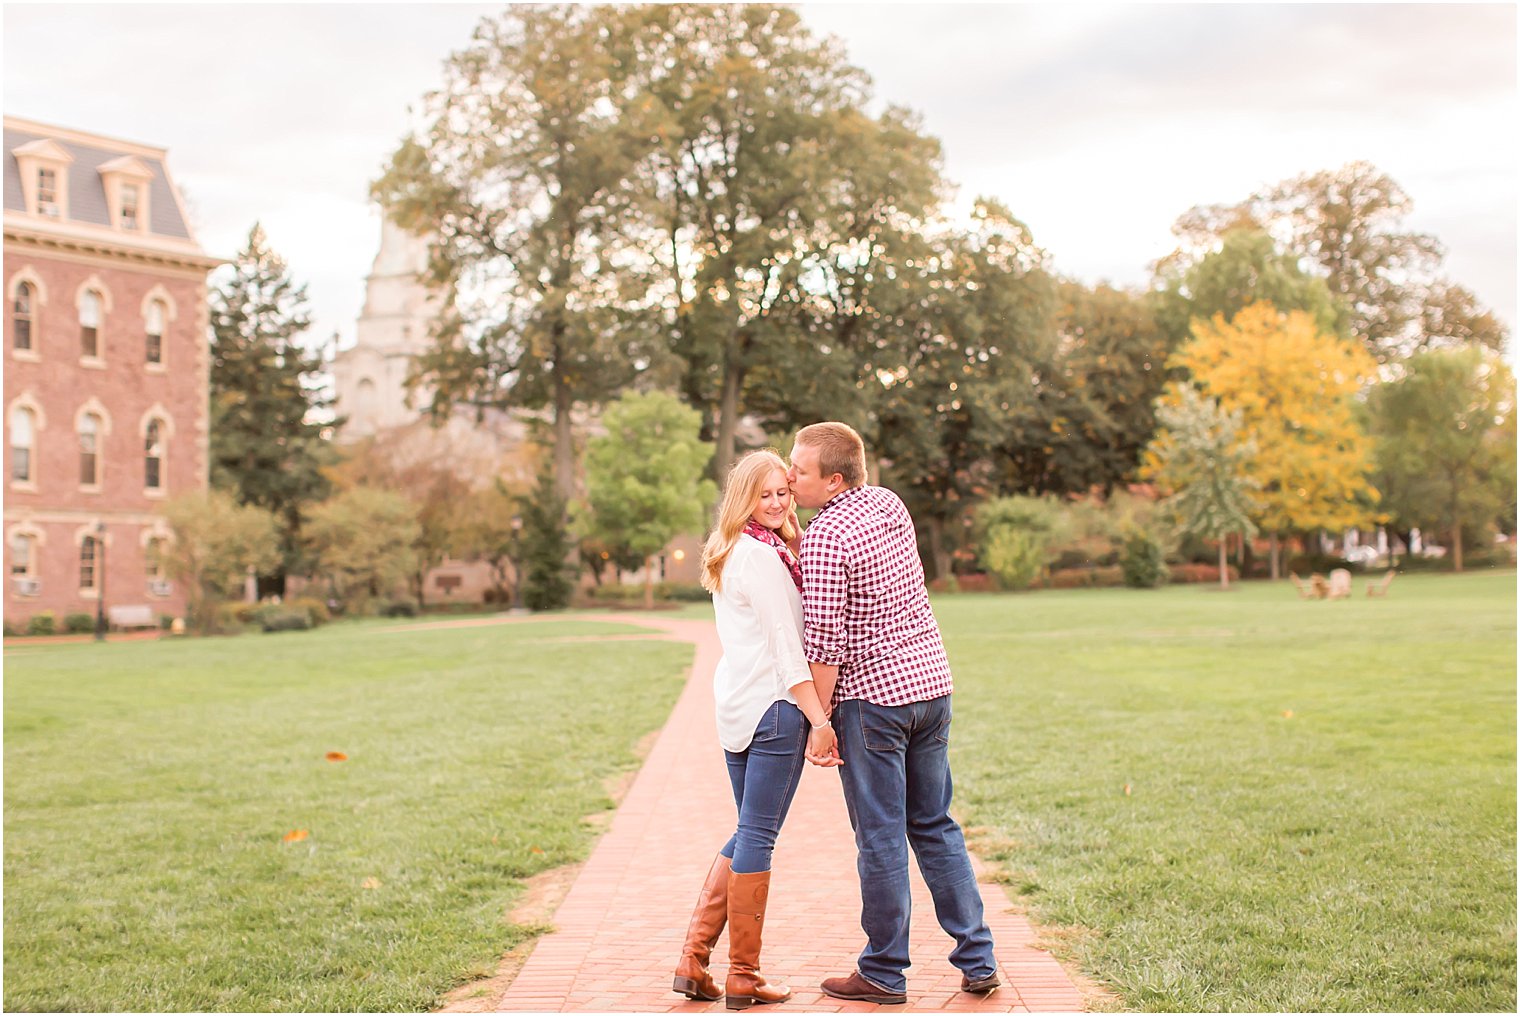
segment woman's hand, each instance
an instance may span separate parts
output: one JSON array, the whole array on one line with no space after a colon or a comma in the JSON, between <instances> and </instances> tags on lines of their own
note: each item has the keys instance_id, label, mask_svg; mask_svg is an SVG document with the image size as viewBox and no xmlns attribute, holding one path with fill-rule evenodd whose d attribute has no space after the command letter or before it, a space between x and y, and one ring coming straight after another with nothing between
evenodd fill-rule
<instances>
[{"instance_id":1,"label":"woman's hand","mask_svg":"<svg viewBox=\"0 0 1520 1016\"><path fill-rule=\"evenodd\" d=\"M804 755L810 763L823 767L837 767L844 764L838 750L837 736L830 724L811 729Z\"/></svg>"}]
</instances>

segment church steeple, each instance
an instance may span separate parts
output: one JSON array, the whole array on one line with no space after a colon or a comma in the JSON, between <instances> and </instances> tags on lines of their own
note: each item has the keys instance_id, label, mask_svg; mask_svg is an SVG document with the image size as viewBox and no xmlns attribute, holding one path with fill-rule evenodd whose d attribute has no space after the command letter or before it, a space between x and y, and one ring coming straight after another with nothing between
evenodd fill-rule
<instances>
[{"instance_id":1,"label":"church steeple","mask_svg":"<svg viewBox=\"0 0 1520 1016\"><path fill-rule=\"evenodd\" d=\"M426 403L427 393L420 390L409 396L403 382L416 355L426 350L431 342L432 326L444 303L440 291L424 282L428 253L427 241L395 224L386 214L382 216L381 242L367 279L364 306L357 323L356 345L338 355L332 364L339 411L349 417L340 437L349 441L414 421L421 415L418 408Z\"/></svg>"}]
</instances>

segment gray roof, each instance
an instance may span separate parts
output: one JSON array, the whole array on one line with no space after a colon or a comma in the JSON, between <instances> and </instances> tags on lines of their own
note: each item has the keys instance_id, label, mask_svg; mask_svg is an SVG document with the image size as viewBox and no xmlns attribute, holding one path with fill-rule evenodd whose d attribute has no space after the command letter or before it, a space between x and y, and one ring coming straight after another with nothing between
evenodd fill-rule
<instances>
[{"instance_id":1,"label":"gray roof","mask_svg":"<svg viewBox=\"0 0 1520 1016\"><path fill-rule=\"evenodd\" d=\"M5 152L3 194L5 210L25 211L19 169L13 152L16 148L45 137L67 150L75 159L68 168L69 220L111 227L103 180L98 171L100 165L130 153L154 174L149 186L149 232L163 236L189 239L189 234L161 160L133 152L113 151L59 138L7 128L2 132Z\"/></svg>"}]
</instances>

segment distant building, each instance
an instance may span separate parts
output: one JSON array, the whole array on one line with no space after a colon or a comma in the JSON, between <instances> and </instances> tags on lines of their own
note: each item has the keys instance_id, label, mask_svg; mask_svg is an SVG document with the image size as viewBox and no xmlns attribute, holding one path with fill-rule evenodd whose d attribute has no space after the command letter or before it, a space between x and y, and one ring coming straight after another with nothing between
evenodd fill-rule
<instances>
[{"instance_id":1,"label":"distant building","mask_svg":"<svg viewBox=\"0 0 1520 1016\"><path fill-rule=\"evenodd\" d=\"M182 614L185 598L163 572L162 557L171 533L160 511L166 498L208 483L208 346L207 273L222 262L206 255L193 235L162 149L7 116L4 120L5 449L5 619L16 624L41 611L94 613L103 593L107 608L137 608L137 614Z\"/></svg>"},{"instance_id":2,"label":"distant building","mask_svg":"<svg viewBox=\"0 0 1520 1016\"><path fill-rule=\"evenodd\" d=\"M438 424L424 416L430 397L424 388L410 393L404 384L415 357L429 349L437 317L444 307L443 295L423 280L427 259L427 242L397 226L385 215L382 224L380 246L366 282L366 298L357 324L355 344L336 355L332 365L336 398L335 411L347 419L336 435L342 445L372 440L400 465L428 461L447 464L458 476L479 487L502 477L510 486L524 490L535 482L537 465L535 427L547 427L547 420L539 413L487 409L478 415L472 407L460 407ZM442 601L479 602L495 582L487 562L449 559L430 571L424 581L424 595L429 604ZM688 582L696 582L699 547L695 537L679 537L662 557L659 577ZM576 429L584 434L597 432L596 420L577 418ZM642 571L624 576L625 581L642 582Z\"/></svg>"}]
</instances>

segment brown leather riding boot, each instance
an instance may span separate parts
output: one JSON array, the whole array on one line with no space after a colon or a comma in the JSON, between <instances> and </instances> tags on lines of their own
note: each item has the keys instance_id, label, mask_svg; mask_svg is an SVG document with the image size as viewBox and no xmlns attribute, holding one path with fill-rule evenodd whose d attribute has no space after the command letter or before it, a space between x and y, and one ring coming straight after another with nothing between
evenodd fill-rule
<instances>
[{"instance_id":1,"label":"brown leather riding boot","mask_svg":"<svg viewBox=\"0 0 1520 1016\"><path fill-rule=\"evenodd\" d=\"M710 975L708 968L711 952L723 929L727 918L727 897L731 865L731 859L719 854L712 865L700 893L690 922L682 955L675 972L673 990L695 1000L715 1001L724 993Z\"/></svg>"},{"instance_id":2,"label":"brown leather riding boot","mask_svg":"<svg viewBox=\"0 0 1520 1016\"><path fill-rule=\"evenodd\" d=\"M728 921L730 956L730 966L725 985L725 1005L730 1010L743 1009L756 1004L785 1002L792 994L787 985L769 985L758 968L770 874L766 871L751 873L731 873L728 888Z\"/></svg>"}]
</instances>

